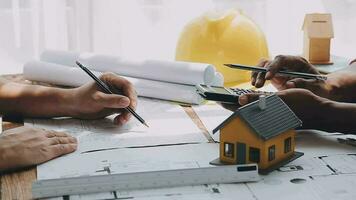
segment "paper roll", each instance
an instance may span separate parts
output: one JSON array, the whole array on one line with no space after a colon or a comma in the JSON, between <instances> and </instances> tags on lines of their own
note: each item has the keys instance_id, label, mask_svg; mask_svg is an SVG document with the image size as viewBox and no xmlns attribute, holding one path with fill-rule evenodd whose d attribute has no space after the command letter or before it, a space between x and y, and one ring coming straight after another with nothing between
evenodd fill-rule
<instances>
[{"instance_id":1,"label":"paper roll","mask_svg":"<svg viewBox=\"0 0 356 200\"><path fill-rule=\"evenodd\" d=\"M203 83L209 85L212 83L215 76L215 68L213 65L201 63L184 62L176 61L152 60L135 61L114 56L86 53L80 53L61 51L47 50L42 53L41 57L41 61L59 64L62 65L75 66L75 61L77 60L81 62L91 69L96 71L105 72L113 72L122 75L131 77L175 83L194 85Z\"/></svg>"},{"instance_id":2,"label":"paper roll","mask_svg":"<svg viewBox=\"0 0 356 200\"><path fill-rule=\"evenodd\" d=\"M222 74L220 72L216 72L215 75L215 76L211 84L213 86L221 86L219 87L223 86L224 82L224 78Z\"/></svg>"},{"instance_id":3,"label":"paper roll","mask_svg":"<svg viewBox=\"0 0 356 200\"><path fill-rule=\"evenodd\" d=\"M24 77L29 80L49 83L59 85L77 87L82 85L88 82L93 81L84 71L79 68L70 67L56 64L43 62L39 61L32 61L25 64L23 69ZM134 78L128 77L123 77L131 82L134 86L139 96L148 97L179 102L187 103L192 104L199 104L203 102L203 99L197 94L194 86L170 83L165 82ZM102 73L93 71L98 77Z\"/></svg>"},{"instance_id":4,"label":"paper roll","mask_svg":"<svg viewBox=\"0 0 356 200\"><path fill-rule=\"evenodd\" d=\"M40 60L45 62L54 63L66 66L73 66L75 65L75 61L79 58L80 54L81 53L75 52L66 51L48 50L44 50L40 56Z\"/></svg>"}]
</instances>

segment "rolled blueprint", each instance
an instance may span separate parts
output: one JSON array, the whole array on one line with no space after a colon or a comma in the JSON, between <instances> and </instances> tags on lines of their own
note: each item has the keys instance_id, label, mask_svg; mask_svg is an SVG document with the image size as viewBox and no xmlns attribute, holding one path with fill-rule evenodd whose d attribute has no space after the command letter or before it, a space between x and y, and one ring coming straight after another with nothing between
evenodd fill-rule
<instances>
[{"instance_id":1,"label":"rolled blueprint","mask_svg":"<svg viewBox=\"0 0 356 200\"><path fill-rule=\"evenodd\" d=\"M216 70L214 66L209 64L188 62L156 60L129 60L115 56L86 53L80 53L52 50L47 50L42 53L40 60L46 62L60 64L60 65L75 66L75 61L77 60L83 63L90 69L101 72L113 72L121 75L138 78L168 82L192 85L201 84L206 84L210 85L214 80Z\"/></svg>"},{"instance_id":2,"label":"rolled blueprint","mask_svg":"<svg viewBox=\"0 0 356 200\"><path fill-rule=\"evenodd\" d=\"M223 76L220 72L216 72L213 80L211 84L213 86L223 86L224 82L224 80Z\"/></svg>"},{"instance_id":3,"label":"rolled blueprint","mask_svg":"<svg viewBox=\"0 0 356 200\"><path fill-rule=\"evenodd\" d=\"M25 64L23 69L24 77L29 80L49 83L58 85L67 86L77 87L82 85L88 82L93 81L84 71L79 68L75 67L71 67L50 63L43 62L39 61L32 61ZM137 92L139 96L155 98L160 99L180 102L192 104L198 104L202 103L203 99L197 94L194 86L170 83L129 77L123 77L128 80L134 85ZM102 73L93 71L93 73L98 76Z\"/></svg>"}]
</instances>

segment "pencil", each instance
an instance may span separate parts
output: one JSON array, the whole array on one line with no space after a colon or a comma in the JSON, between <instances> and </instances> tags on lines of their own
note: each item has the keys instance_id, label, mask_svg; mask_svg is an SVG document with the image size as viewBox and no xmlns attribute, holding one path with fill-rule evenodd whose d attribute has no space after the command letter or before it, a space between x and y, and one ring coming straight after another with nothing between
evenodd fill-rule
<instances>
[{"instance_id":1,"label":"pencil","mask_svg":"<svg viewBox=\"0 0 356 200\"><path fill-rule=\"evenodd\" d=\"M104 82L97 77L87 68L80 63L81 62L76 61L76 64L91 77L104 92L110 94L114 94ZM142 118L130 107L126 107L125 110L127 110L129 112L144 125L147 127L149 127L143 118Z\"/></svg>"},{"instance_id":2,"label":"pencil","mask_svg":"<svg viewBox=\"0 0 356 200\"><path fill-rule=\"evenodd\" d=\"M327 80L327 76L323 75L306 73L299 72L283 71L278 71L277 74L284 76L297 77L307 79L326 80ZM226 66L233 68L245 70L254 71L263 72L267 73L268 70L265 68L261 67L249 66L238 64L223 64Z\"/></svg>"}]
</instances>

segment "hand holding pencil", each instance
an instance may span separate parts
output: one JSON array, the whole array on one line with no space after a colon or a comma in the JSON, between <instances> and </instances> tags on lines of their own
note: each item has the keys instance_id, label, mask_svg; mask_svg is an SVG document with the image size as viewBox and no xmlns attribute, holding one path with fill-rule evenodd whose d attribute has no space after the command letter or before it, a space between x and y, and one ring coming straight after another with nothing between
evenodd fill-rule
<instances>
[{"instance_id":1,"label":"hand holding pencil","mask_svg":"<svg viewBox=\"0 0 356 200\"><path fill-rule=\"evenodd\" d=\"M279 90L282 90L292 88L302 88L321 93L327 92L327 88L326 81L327 77L320 74L316 68L303 58L298 56L289 56L279 55L281 56L276 56L274 60L261 60L257 67L264 68L267 70L252 70L251 77L251 84L257 88L264 86L266 80L270 80L273 85ZM286 72L286 75L281 73Z\"/></svg>"},{"instance_id":2,"label":"hand holding pencil","mask_svg":"<svg viewBox=\"0 0 356 200\"><path fill-rule=\"evenodd\" d=\"M95 81L95 83L106 95L117 95L121 96L122 99L129 99L124 96L123 95L121 91L120 94L112 92L113 88L110 89L109 85L107 85L104 81L99 78L87 68L83 65L80 62L76 61L76 64L89 76ZM149 127L148 125L142 117L136 113L134 109L129 106L131 105L126 105L128 106L123 107L127 112L131 114L144 125L147 127ZM106 76L102 77L105 81L105 79L113 80L113 77L110 78L110 76L114 76L111 74L107 74ZM122 82L120 83L121 85L123 81L124 82L128 83L129 82L124 79L119 79L117 76L116 78L116 82ZM128 84L132 91L133 91L131 84ZM123 120L125 122L129 119L127 118ZM130 98L133 99L137 99L135 98ZM131 96L132 94L132 92L131 91ZM137 96L135 95L133 95L133 96Z\"/></svg>"}]
</instances>

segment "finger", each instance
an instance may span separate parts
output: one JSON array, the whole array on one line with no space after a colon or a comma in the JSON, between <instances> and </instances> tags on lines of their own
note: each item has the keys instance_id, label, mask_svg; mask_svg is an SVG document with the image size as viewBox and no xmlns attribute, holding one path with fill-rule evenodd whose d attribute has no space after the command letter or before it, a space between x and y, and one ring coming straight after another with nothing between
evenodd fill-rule
<instances>
[{"instance_id":1,"label":"finger","mask_svg":"<svg viewBox=\"0 0 356 200\"><path fill-rule=\"evenodd\" d=\"M253 71L251 74L251 85L255 86L258 74L260 74L256 71Z\"/></svg>"},{"instance_id":2,"label":"finger","mask_svg":"<svg viewBox=\"0 0 356 200\"><path fill-rule=\"evenodd\" d=\"M241 105L235 104L229 104L221 103L221 106L224 107L224 108L232 111L236 111L240 106Z\"/></svg>"},{"instance_id":3,"label":"finger","mask_svg":"<svg viewBox=\"0 0 356 200\"><path fill-rule=\"evenodd\" d=\"M257 88L259 88L263 86L265 82L265 74L267 73L261 72L259 74L258 72L257 80L255 86Z\"/></svg>"},{"instance_id":4,"label":"finger","mask_svg":"<svg viewBox=\"0 0 356 200\"><path fill-rule=\"evenodd\" d=\"M130 99L122 95L112 94L106 94L102 92L99 91L94 94L94 98L102 107L109 108L125 108L129 106L130 104Z\"/></svg>"},{"instance_id":5,"label":"finger","mask_svg":"<svg viewBox=\"0 0 356 200\"><path fill-rule=\"evenodd\" d=\"M300 78L296 78L291 80L290 80L286 82L286 87L289 88L295 88L312 89L316 87L314 86L320 86L318 85L320 81L319 80L307 79Z\"/></svg>"},{"instance_id":6,"label":"finger","mask_svg":"<svg viewBox=\"0 0 356 200\"><path fill-rule=\"evenodd\" d=\"M239 104L241 105L245 105L254 101L258 100L260 94L250 93L252 94L246 94L239 97Z\"/></svg>"},{"instance_id":7,"label":"finger","mask_svg":"<svg viewBox=\"0 0 356 200\"><path fill-rule=\"evenodd\" d=\"M74 137L54 137L49 139L49 144L51 145L66 144L75 144L77 143L77 139Z\"/></svg>"},{"instance_id":8,"label":"finger","mask_svg":"<svg viewBox=\"0 0 356 200\"><path fill-rule=\"evenodd\" d=\"M251 83L254 87L255 86L257 78L257 77L259 73L255 71L254 70L251 74ZM266 59L262 58L257 65L259 67L265 67L266 65L269 61Z\"/></svg>"},{"instance_id":9,"label":"finger","mask_svg":"<svg viewBox=\"0 0 356 200\"><path fill-rule=\"evenodd\" d=\"M110 85L115 87L121 90L123 94L129 98L131 102L130 107L131 105L134 109L136 107L137 101L137 95L135 90L132 84L126 79L111 73L105 73L105 74L101 76L101 79L106 82Z\"/></svg>"},{"instance_id":10,"label":"finger","mask_svg":"<svg viewBox=\"0 0 356 200\"><path fill-rule=\"evenodd\" d=\"M70 144L62 144L52 145L48 147L48 150L50 154L51 158L53 158L66 154L73 152L77 149L77 144L72 143Z\"/></svg>"},{"instance_id":11,"label":"finger","mask_svg":"<svg viewBox=\"0 0 356 200\"><path fill-rule=\"evenodd\" d=\"M50 138L55 137L66 137L71 136L63 132L59 132L52 130L46 130L46 137Z\"/></svg>"},{"instance_id":12,"label":"finger","mask_svg":"<svg viewBox=\"0 0 356 200\"><path fill-rule=\"evenodd\" d=\"M269 80L275 77L276 73L281 70L284 66L283 67L284 61L284 56L278 55L280 56L276 56L274 60L270 62L266 65L267 71L266 76L265 74L265 79L268 80Z\"/></svg>"},{"instance_id":13,"label":"finger","mask_svg":"<svg viewBox=\"0 0 356 200\"><path fill-rule=\"evenodd\" d=\"M132 116L132 114L128 112L124 112L121 114L116 116L114 120L115 124L120 125L122 125L128 122Z\"/></svg>"}]
</instances>

